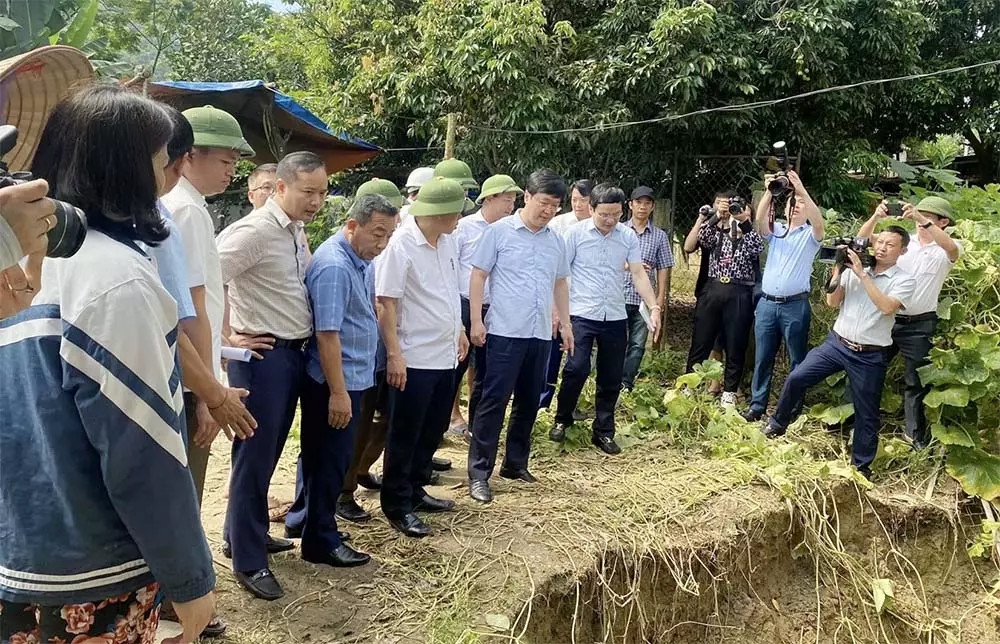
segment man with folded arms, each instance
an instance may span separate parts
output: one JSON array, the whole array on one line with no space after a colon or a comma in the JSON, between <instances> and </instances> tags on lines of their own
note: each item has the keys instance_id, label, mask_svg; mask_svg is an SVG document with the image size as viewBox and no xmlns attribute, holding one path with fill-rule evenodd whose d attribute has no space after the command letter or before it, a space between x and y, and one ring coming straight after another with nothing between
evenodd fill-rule
<instances>
[{"instance_id":1,"label":"man with folded arms","mask_svg":"<svg viewBox=\"0 0 1000 644\"><path fill-rule=\"evenodd\" d=\"M897 226L890 226L880 233L875 243L875 266L865 269L858 254L850 248L845 249L850 266L836 265L830 282L838 286L826 296L827 306L841 309L832 330L824 342L809 352L804 360L787 378L775 411L763 430L767 437L783 436L809 387L840 371L846 371L855 413L852 462L864 476L871 477L870 467L876 455L880 425L879 410L887 363L886 352L892 343L892 329L896 313L907 309L914 293L915 279L899 267L896 260L907 251L909 236L906 230Z\"/></svg>"},{"instance_id":2,"label":"man with folded arms","mask_svg":"<svg viewBox=\"0 0 1000 644\"><path fill-rule=\"evenodd\" d=\"M430 479L433 454L447 429L454 395L454 370L468 351L468 340L462 328L458 272L458 247L453 235L466 199L462 185L450 179L436 177L421 188L407 218L395 233L379 261L376 273L376 296L380 309L379 326L387 351L387 378L389 385L390 424L386 443L380 500L383 512L395 529L410 537L422 537L431 534L431 528L416 515L414 511L440 512L453 509L454 501L433 498L422 487Z\"/></svg>"},{"instance_id":3,"label":"man with folded arms","mask_svg":"<svg viewBox=\"0 0 1000 644\"><path fill-rule=\"evenodd\" d=\"M470 497L485 504L493 500L488 480L493 473L507 402L514 396L507 436L505 459L500 471L500 477L532 483L537 481L527 469L530 450L531 434L538 410L537 402L545 384L545 374L552 334L552 310L554 301L561 321L564 346L571 355L573 350L573 331L570 324L567 279L569 269L563 240L548 225L565 195L565 184L560 176L549 170L540 170L529 176L524 207L517 215L503 219L485 229L473 255L469 303L473 344L484 348L486 357L480 404L474 416L468 462ZM491 304L485 325L483 320L484 292L488 279Z\"/></svg>"}]
</instances>

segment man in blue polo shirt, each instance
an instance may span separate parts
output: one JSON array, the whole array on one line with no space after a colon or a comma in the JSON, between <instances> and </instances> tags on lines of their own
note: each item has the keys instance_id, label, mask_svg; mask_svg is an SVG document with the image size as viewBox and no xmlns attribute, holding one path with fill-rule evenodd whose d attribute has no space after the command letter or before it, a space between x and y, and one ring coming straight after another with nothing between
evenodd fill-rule
<instances>
[{"instance_id":1,"label":"man in blue polo shirt","mask_svg":"<svg viewBox=\"0 0 1000 644\"><path fill-rule=\"evenodd\" d=\"M374 386L375 358L379 334L370 282L365 278L369 264L386 246L394 228L398 209L380 195L366 195L356 202L343 229L318 247L306 274L305 281L312 306L315 334L308 348L307 377L302 392L301 459L303 482L296 505L302 510L289 513L286 522L287 529L302 533L301 553L303 560L340 567L358 566L368 562L371 558L342 543L335 517L336 502L351 459L363 392Z\"/></svg>"},{"instance_id":2,"label":"man in blue polo shirt","mask_svg":"<svg viewBox=\"0 0 1000 644\"><path fill-rule=\"evenodd\" d=\"M785 343L789 359L789 374L802 362L807 353L811 312L809 298L813 261L821 245L825 229L822 213L809 194L795 171L791 170L787 174L794 191L794 204L789 209L787 224L771 222L772 196L766 189L756 211L756 229L768 243L768 253L762 280L763 293L755 309L755 338L756 348L750 407L744 416L748 421L759 421L765 413L770 395L774 359L781 342ZM765 180L765 186L771 181L769 175Z\"/></svg>"},{"instance_id":3,"label":"man in blue polo shirt","mask_svg":"<svg viewBox=\"0 0 1000 644\"><path fill-rule=\"evenodd\" d=\"M500 477L532 483L536 480L527 469L532 430L538 411L537 402L545 386L546 366L553 334L552 311L554 301L561 324L564 348L572 354L573 332L569 323L568 266L563 240L548 225L565 196L566 186L561 177L551 170L540 170L530 176L526 185L525 206L518 214L489 225L479 239L473 256L469 290L472 344L485 347L486 361L479 406L474 416L468 462L471 498L484 504L493 500L488 481L493 472L505 410L512 393L514 398L508 429L505 458L500 470ZM487 278L491 303L485 325L482 316Z\"/></svg>"}]
</instances>

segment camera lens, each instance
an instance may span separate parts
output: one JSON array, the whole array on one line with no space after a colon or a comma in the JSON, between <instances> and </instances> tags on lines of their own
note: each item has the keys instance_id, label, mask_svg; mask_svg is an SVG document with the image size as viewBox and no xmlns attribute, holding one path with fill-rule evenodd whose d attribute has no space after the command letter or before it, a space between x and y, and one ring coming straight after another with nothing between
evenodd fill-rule
<instances>
[{"instance_id":1,"label":"camera lens","mask_svg":"<svg viewBox=\"0 0 1000 644\"><path fill-rule=\"evenodd\" d=\"M87 219L84 212L68 203L53 199L55 206L55 226L48 232L48 246L46 255L51 258L68 258L75 254L83 244L87 233Z\"/></svg>"},{"instance_id":2,"label":"camera lens","mask_svg":"<svg viewBox=\"0 0 1000 644\"><path fill-rule=\"evenodd\" d=\"M788 178L785 176L779 175L775 177L768 183L767 188L773 196L780 196L789 190L790 184Z\"/></svg>"}]
</instances>

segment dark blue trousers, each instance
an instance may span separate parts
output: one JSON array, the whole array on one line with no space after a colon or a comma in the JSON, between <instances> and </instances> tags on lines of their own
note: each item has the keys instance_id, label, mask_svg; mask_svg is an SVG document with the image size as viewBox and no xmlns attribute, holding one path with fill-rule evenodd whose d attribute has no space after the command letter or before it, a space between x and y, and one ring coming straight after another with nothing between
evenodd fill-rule
<instances>
[{"instance_id":1,"label":"dark blue trousers","mask_svg":"<svg viewBox=\"0 0 1000 644\"><path fill-rule=\"evenodd\" d=\"M597 321L571 316L574 339L574 354L567 359L562 376L562 384L558 394L555 422L570 426L573 422L573 413L591 368L591 357L594 345L597 344L596 377L596 417L593 424L593 435L614 437L614 411L620 393L627 341L627 319L611 321Z\"/></svg>"},{"instance_id":2,"label":"dark blue trousers","mask_svg":"<svg viewBox=\"0 0 1000 644\"><path fill-rule=\"evenodd\" d=\"M223 537L231 543L233 554L233 570L241 572L251 572L267 567L266 538L269 526L267 495L270 481L290 430L305 377L305 352L282 347L263 352L263 359L245 363L230 361L227 369L230 386L249 389L250 393L245 405L257 421L258 427L253 437L244 441L235 438L232 447L232 468L230 480L230 494Z\"/></svg>"},{"instance_id":3,"label":"dark blue trousers","mask_svg":"<svg viewBox=\"0 0 1000 644\"><path fill-rule=\"evenodd\" d=\"M481 397L486 368L486 348L470 345L469 352L464 360L460 362L456 370L454 387L456 397L461 386L462 379L471 365L475 370L472 392L469 400L467 422L471 431ZM469 300L461 298L462 318L466 334L471 340L471 314ZM483 304L482 313L484 320L489 309L489 304Z\"/></svg>"},{"instance_id":4,"label":"dark blue trousers","mask_svg":"<svg viewBox=\"0 0 1000 644\"><path fill-rule=\"evenodd\" d=\"M352 408L352 418L347 428L337 429L330 427L328 420L330 394L328 385L318 383L307 376L302 396L300 469L297 480L295 501L286 518L286 526L293 530L302 529L301 553L305 558L323 558L341 545L335 515L336 504L353 454L356 429L361 417L361 391L349 391Z\"/></svg>"},{"instance_id":5,"label":"dark blue trousers","mask_svg":"<svg viewBox=\"0 0 1000 644\"><path fill-rule=\"evenodd\" d=\"M761 298L756 305L754 322L755 344L755 360L752 384L752 398L749 409L763 413L766 409L770 396L774 358L783 340L789 357L789 372L793 371L804 359L808 350L808 340L811 317L811 309L808 299L804 299L781 303Z\"/></svg>"},{"instance_id":6,"label":"dark blue trousers","mask_svg":"<svg viewBox=\"0 0 1000 644\"><path fill-rule=\"evenodd\" d=\"M548 408L555 397L560 367L562 363L563 353L561 348L562 344L561 334L558 333L551 343L549 359L546 366L545 385L539 400L539 408Z\"/></svg>"},{"instance_id":7,"label":"dark blue trousers","mask_svg":"<svg viewBox=\"0 0 1000 644\"><path fill-rule=\"evenodd\" d=\"M454 369L434 370L408 368L405 389L389 388L389 405L390 421L384 453L382 486L380 496L382 510L387 517L395 519L413 511L414 500L424 496L423 483L429 479L433 455L448 427L454 395Z\"/></svg>"},{"instance_id":8,"label":"dark blue trousers","mask_svg":"<svg viewBox=\"0 0 1000 644\"><path fill-rule=\"evenodd\" d=\"M538 410L537 402L545 384L545 372L551 341L534 338L511 338L493 335L487 335L486 351L489 367L483 387L482 398L472 430L468 461L468 472L470 480L486 480L491 476L495 465L500 435L507 405L513 394L513 403L508 427L504 466L514 470L526 469L529 457L532 431Z\"/></svg>"},{"instance_id":9,"label":"dark blue trousers","mask_svg":"<svg viewBox=\"0 0 1000 644\"><path fill-rule=\"evenodd\" d=\"M849 350L831 333L823 343L809 352L803 362L791 372L786 380L775 412L769 423L773 426L785 429L794 419L794 411L801 407L803 397L808 389L838 371L846 371L855 412L852 461L859 470L868 473L877 451L880 422L879 410L887 363L885 351L856 352Z\"/></svg>"}]
</instances>

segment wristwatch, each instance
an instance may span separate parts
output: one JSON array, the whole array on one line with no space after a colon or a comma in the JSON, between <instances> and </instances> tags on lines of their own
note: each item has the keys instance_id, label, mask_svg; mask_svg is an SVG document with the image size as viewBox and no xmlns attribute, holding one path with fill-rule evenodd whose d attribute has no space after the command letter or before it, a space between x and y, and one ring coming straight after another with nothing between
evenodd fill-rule
<instances>
[{"instance_id":1,"label":"wristwatch","mask_svg":"<svg viewBox=\"0 0 1000 644\"><path fill-rule=\"evenodd\" d=\"M920 227L920 228L925 230L930 228L933 224L933 223L929 221L925 223L918 226Z\"/></svg>"}]
</instances>

